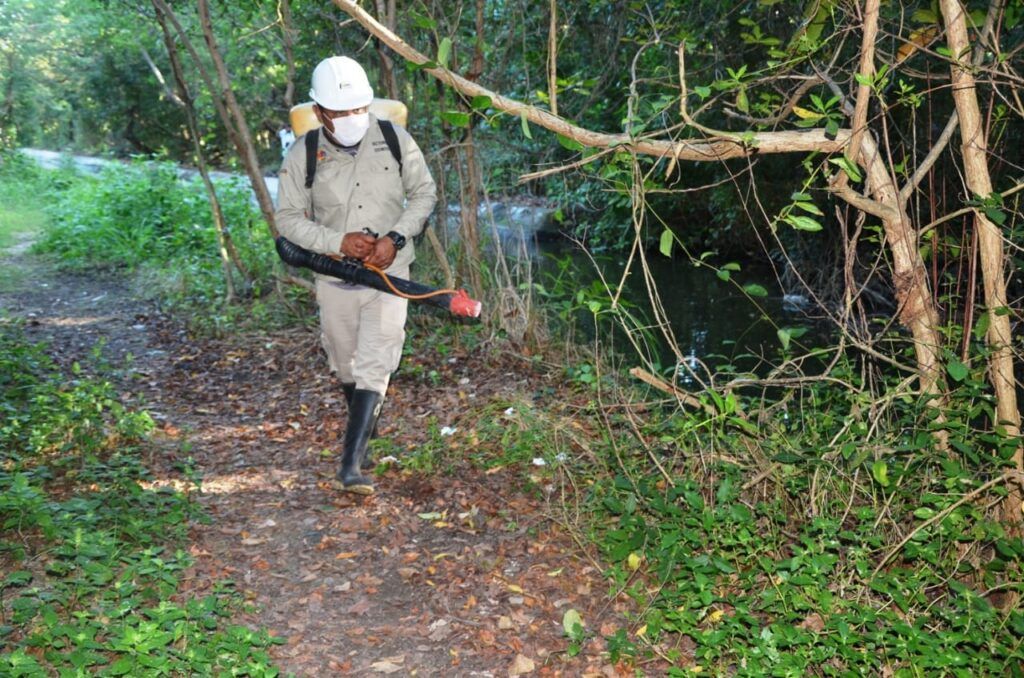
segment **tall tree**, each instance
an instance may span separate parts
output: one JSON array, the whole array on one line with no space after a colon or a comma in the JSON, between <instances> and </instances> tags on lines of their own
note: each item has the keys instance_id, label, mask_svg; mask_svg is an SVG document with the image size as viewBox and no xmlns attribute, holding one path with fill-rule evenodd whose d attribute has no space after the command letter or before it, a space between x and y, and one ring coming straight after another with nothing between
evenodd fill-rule
<instances>
[{"instance_id":1,"label":"tall tree","mask_svg":"<svg viewBox=\"0 0 1024 678\"><path fill-rule=\"evenodd\" d=\"M973 209L974 225L978 235L988 328L985 335L989 348L989 376L995 392L997 423L1010 438L1017 438L1020 433L1020 413L1018 409L1010 324L1006 288L1006 261L1002 234L980 206ZM939 0L951 57L952 93L960 123L961 149L965 181L975 200L980 203L992 197L994 192L988 164L988 146L977 95L966 20L966 9L956 0ZM1002 506L1005 520L1020 520L1024 496L1020 482L1016 484ZM1018 443L1012 462L1018 470L1024 470L1024 453ZM997 14L1002 6L1001 0L992 0L990 16Z\"/></svg>"}]
</instances>

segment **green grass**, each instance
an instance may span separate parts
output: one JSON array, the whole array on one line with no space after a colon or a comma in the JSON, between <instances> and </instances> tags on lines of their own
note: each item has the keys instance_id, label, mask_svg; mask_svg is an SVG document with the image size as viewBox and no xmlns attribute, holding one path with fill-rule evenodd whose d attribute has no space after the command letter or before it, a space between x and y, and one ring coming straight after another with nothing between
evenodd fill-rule
<instances>
[{"instance_id":1,"label":"green grass","mask_svg":"<svg viewBox=\"0 0 1024 678\"><path fill-rule=\"evenodd\" d=\"M42 205L37 202L38 196L35 190L35 182L31 174L23 179L19 178L12 172L0 171L0 203L3 207L0 211L0 251L35 237L46 225L46 215ZM0 169L4 169L0 164Z\"/></svg>"}]
</instances>

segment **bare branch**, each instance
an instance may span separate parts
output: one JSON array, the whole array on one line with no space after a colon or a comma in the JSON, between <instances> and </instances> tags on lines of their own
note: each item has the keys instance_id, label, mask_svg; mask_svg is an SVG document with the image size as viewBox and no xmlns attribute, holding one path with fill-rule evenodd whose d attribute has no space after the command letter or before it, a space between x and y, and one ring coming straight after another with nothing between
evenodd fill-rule
<instances>
[{"instance_id":1,"label":"bare branch","mask_svg":"<svg viewBox=\"0 0 1024 678\"><path fill-rule=\"evenodd\" d=\"M901 189L899 195L901 203L905 203L920 183L926 176L940 156L944 152L957 128L959 123L959 116L954 110L941 134L913 174Z\"/></svg>"},{"instance_id":2,"label":"bare branch","mask_svg":"<svg viewBox=\"0 0 1024 678\"><path fill-rule=\"evenodd\" d=\"M579 142L585 146L601 148L620 147L624 150L659 157L675 157L682 160L707 161L744 157L761 153L781 153L817 151L827 153L839 152L848 142L850 130L840 130L836 138L830 140L823 129L815 129L774 132L762 132L740 135L735 139L722 139L711 141L673 141L658 139L632 138L625 134L612 134L592 131L575 125L549 112L500 95L439 66L434 66L423 70L447 85L468 96L485 96L490 98L494 108L518 117ZM333 0L335 4L404 58L415 64L424 65L432 62L377 21L352 0Z\"/></svg>"}]
</instances>

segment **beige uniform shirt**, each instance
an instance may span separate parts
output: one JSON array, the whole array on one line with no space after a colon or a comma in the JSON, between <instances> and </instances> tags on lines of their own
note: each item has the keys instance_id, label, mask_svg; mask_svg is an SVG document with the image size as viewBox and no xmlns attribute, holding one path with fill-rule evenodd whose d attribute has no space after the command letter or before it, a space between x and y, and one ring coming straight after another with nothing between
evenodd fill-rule
<instances>
[{"instance_id":1,"label":"beige uniform shirt","mask_svg":"<svg viewBox=\"0 0 1024 678\"><path fill-rule=\"evenodd\" d=\"M375 117L371 115L369 128L354 157L326 140L323 130L319 135L317 168L311 192L305 188L306 168L306 149L303 137L298 139L287 154L279 174L278 207L275 216L280 233L296 244L321 254L339 254L343 234L369 229L381 237L392 230L404 235L408 240L388 270L407 269L415 257L413 237L421 233L425 222L436 203L436 188L421 150L404 128L394 125L402 152L402 172L390 151Z\"/></svg>"}]
</instances>

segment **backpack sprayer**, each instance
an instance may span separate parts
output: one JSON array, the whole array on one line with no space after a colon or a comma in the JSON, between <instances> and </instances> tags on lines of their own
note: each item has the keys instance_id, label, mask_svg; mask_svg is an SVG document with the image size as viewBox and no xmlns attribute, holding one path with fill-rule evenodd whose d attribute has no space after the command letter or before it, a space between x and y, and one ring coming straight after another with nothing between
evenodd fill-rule
<instances>
[{"instance_id":1,"label":"backpack sprayer","mask_svg":"<svg viewBox=\"0 0 1024 678\"><path fill-rule=\"evenodd\" d=\"M407 299L426 303L444 309L456 316L478 318L482 307L481 302L471 298L465 290L439 289L390 275L378 268L353 259L343 259L316 253L301 247L281 236L276 239L275 243L278 254L284 262L290 265L304 268L354 284L369 287ZM313 103L309 102L293 107L290 113L291 122L296 137L314 130L320 125L312 110ZM380 119L393 120L404 125L408 109L400 102L384 99L374 99L369 109ZM307 147L307 168L306 187L310 189L316 168L315 159L315 134L308 134L306 139ZM388 140L389 148L397 161L401 173L401 158L396 149L397 141ZM389 125L381 125L386 138L395 134Z\"/></svg>"}]
</instances>

